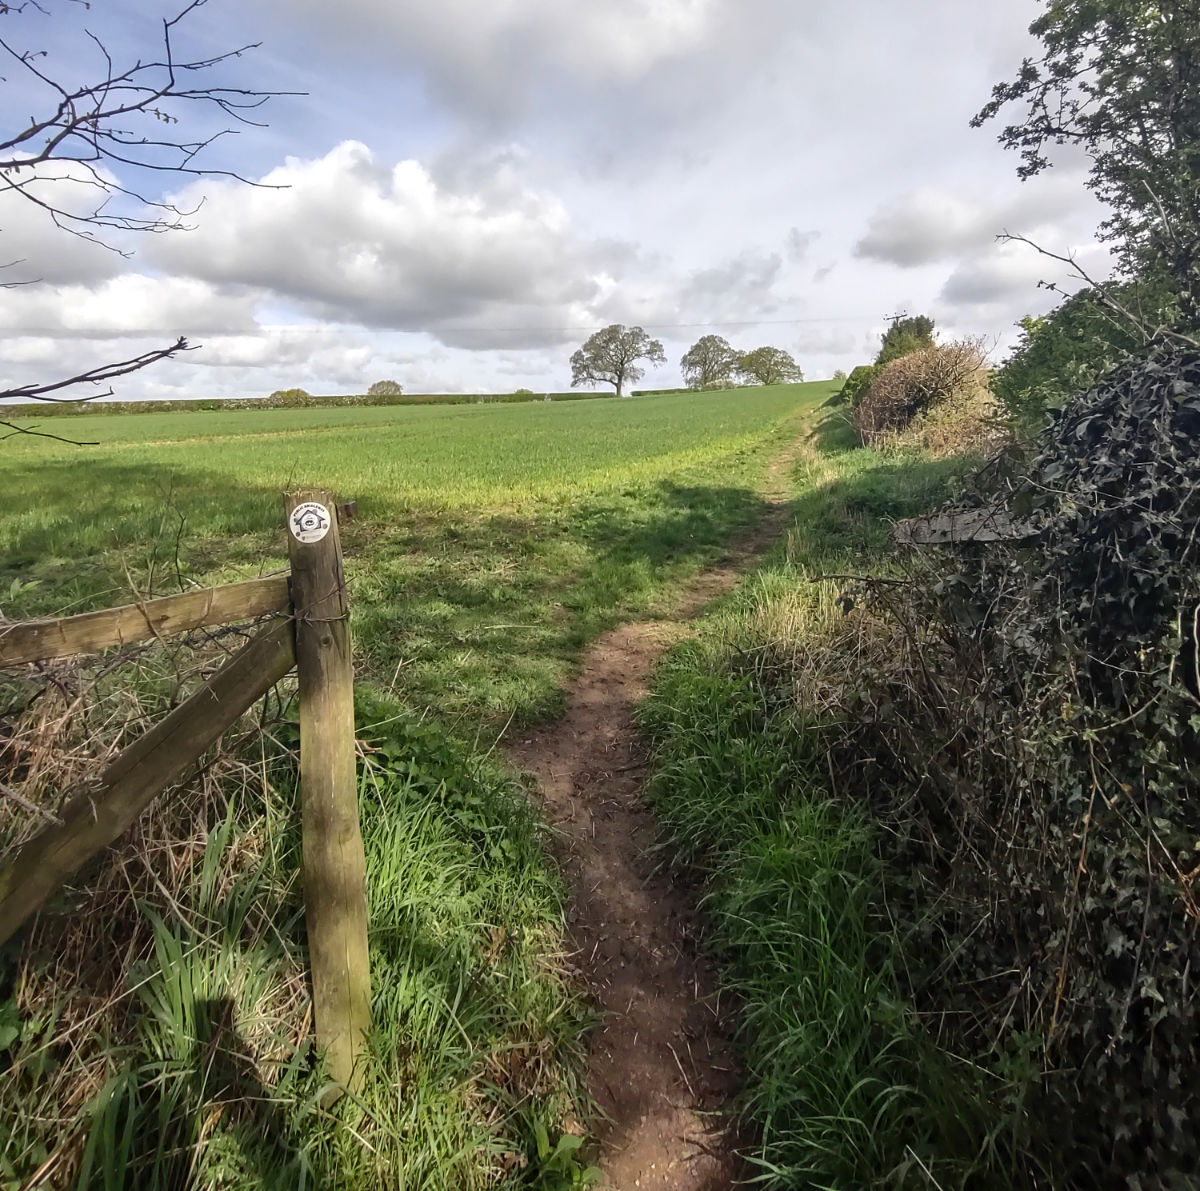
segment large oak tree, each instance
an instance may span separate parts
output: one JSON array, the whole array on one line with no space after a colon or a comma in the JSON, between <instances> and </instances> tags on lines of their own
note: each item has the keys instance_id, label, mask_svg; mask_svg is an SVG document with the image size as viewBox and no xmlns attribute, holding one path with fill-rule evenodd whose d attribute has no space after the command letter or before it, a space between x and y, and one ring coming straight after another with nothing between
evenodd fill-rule
<instances>
[{"instance_id":1,"label":"large oak tree","mask_svg":"<svg viewBox=\"0 0 1200 1191\"><path fill-rule=\"evenodd\" d=\"M763 346L741 354L736 367L737 372L746 382L767 385L801 382L804 374L792 356L781 348Z\"/></svg>"},{"instance_id":2,"label":"large oak tree","mask_svg":"<svg viewBox=\"0 0 1200 1191\"><path fill-rule=\"evenodd\" d=\"M729 387L738 363L740 353L721 336L710 334L700 338L681 358L680 365L684 380L689 387L697 389Z\"/></svg>"},{"instance_id":3,"label":"large oak tree","mask_svg":"<svg viewBox=\"0 0 1200 1191\"><path fill-rule=\"evenodd\" d=\"M571 357L572 388L587 383L613 384L618 397L622 396L626 382L634 383L644 375L644 370L636 365L642 360L661 365L667 360L661 342L650 337L643 328L612 324L593 334Z\"/></svg>"}]
</instances>

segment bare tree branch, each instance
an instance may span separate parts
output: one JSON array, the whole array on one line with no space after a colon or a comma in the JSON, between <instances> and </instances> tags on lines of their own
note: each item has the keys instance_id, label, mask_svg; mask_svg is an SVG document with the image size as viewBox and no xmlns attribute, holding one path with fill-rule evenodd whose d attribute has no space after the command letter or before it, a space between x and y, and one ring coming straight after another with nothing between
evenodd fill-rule
<instances>
[{"instance_id":1,"label":"bare tree branch","mask_svg":"<svg viewBox=\"0 0 1200 1191\"><path fill-rule=\"evenodd\" d=\"M105 164L198 177L224 177L259 186L235 171L198 165L195 159L217 141L236 132L230 126L190 141L151 133L155 125L176 126L181 118L172 110L188 105L215 108L223 117L238 124L261 127L250 115L274 96L302 94L221 86L192 86L189 79L260 47L254 42L208 58L177 59L172 37L179 24L207 0L192 0L173 18L162 21L162 55L117 69L101 38L86 30L103 59L104 69L98 77L70 89L54 78L43 62L46 52L20 48L9 38L0 36L0 53L57 96L53 109L10 135L0 134L0 185L43 208L58 226L96 240L91 228L156 232L182 229L191 211L146 194L99 168ZM81 214L45 194L35 194L33 184L47 181L38 168L56 162L86 167L87 176L79 181L100 191L97 202ZM149 216L107 211L106 207L116 197L128 198L150 210ZM18 12L22 9L8 4L0 12Z\"/></svg>"},{"instance_id":2,"label":"bare tree branch","mask_svg":"<svg viewBox=\"0 0 1200 1191\"><path fill-rule=\"evenodd\" d=\"M98 441L89 441L72 439L52 432L44 431L32 426L23 426L5 418L0 418L0 426L8 431L0 435L0 442L19 435L25 435L48 439L76 446L90 446L99 445Z\"/></svg>"},{"instance_id":3,"label":"bare tree branch","mask_svg":"<svg viewBox=\"0 0 1200 1191\"><path fill-rule=\"evenodd\" d=\"M0 39L0 55L42 99L42 115L32 115L15 129L4 130L0 113L0 192L30 202L59 229L127 256L128 250L107 240L105 232L160 233L185 229L198 207L182 208L151 189L148 180L164 173L229 179L252 185L262 185L231 170L206 166L200 155L241 126L262 127L254 115L271 97L302 94L204 83L206 74L258 47L257 42L205 57L178 56L175 43L180 26L208 0L188 0L174 17L162 20L157 53L122 65L115 63L103 39L90 29L82 30L100 58L88 80L77 84L64 82L51 66L49 53L20 44L7 27ZM29 401L64 403L110 396L111 386L82 398L59 395L73 387L100 385L191 349L183 337L169 346L57 380L31 382L0 391L0 402ZM51 16L42 0L0 0L0 16L9 24L22 14ZM68 438L14 422L11 411L0 405L1 440L22 433L69 442ZM199 135L174 136L169 132L185 115L199 123ZM0 290L35 283L28 280L0 281ZM206 112L218 117L207 128ZM87 0L70 0L89 10ZM16 259L0 269L23 263Z\"/></svg>"},{"instance_id":4,"label":"bare tree branch","mask_svg":"<svg viewBox=\"0 0 1200 1191\"><path fill-rule=\"evenodd\" d=\"M1074 253L1060 254L1047 249L1025 236L1005 231L996 237L998 241L1022 243L1031 247L1041 255L1068 266L1079 279L1092 288L1101 304L1146 337L1147 341L1171 342L1183 346L1200 347L1200 339L1161 324L1150 326L1140 314L1132 310L1114 296L1111 284L1096 280L1080 265ZM1054 283L1040 282L1041 287L1066 297L1071 296Z\"/></svg>"},{"instance_id":5,"label":"bare tree branch","mask_svg":"<svg viewBox=\"0 0 1200 1191\"><path fill-rule=\"evenodd\" d=\"M41 384L35 382L0 391L0 401L36 400L52 403L75 403L81 401L93 401L113 394L111 387L101 393L94 393L85 398L73 397L56 397L48 395L66 388L86 384L101 384L117 377L137 371L161 360L170 358L181 352L195 350L182 336L172 346L152 350L127 360L101 366L62 380Z\"/></svg>"}]
</instances>

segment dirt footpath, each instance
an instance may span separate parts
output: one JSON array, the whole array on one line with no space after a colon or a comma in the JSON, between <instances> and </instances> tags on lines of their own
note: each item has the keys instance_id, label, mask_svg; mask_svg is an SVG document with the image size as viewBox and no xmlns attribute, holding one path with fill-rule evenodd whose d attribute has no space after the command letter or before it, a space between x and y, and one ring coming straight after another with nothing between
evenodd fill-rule
<instances>
[{"instance_id":1,"label":"dirt footpath","mask_svg":"<svg viewBox=\"0 0 1200 1191\"><path fill-rule=\"evenodd\" d=\"M767 478L769 508L758 526L730 547L720 565L694 578L682 595L676 620L626 625L600 637L588 654L581 675L569 689L567 713L552 725L520 734L506 750L511 764L536 776L544 799L546 819L559 833L558 855L573 898L568 920L575 963L603 1021L589 1036L589 1090L605 1118L598 1131L599 1162L614 1190L715 1191L731 1186L739 1172L737 1145L725 1114L740 1081L730 1041L732 1006L720 1004L712 971L698 952L697 892L662 870L652 852L658 829L641 793L645 767L633 719L635 704L646 692L653 665L667 646L688 633L687 622L715 597L732 589L744 567L778 538L787 523L786 470L803 445L799 439L772 459Z\"/></svg>"}]
</instances>

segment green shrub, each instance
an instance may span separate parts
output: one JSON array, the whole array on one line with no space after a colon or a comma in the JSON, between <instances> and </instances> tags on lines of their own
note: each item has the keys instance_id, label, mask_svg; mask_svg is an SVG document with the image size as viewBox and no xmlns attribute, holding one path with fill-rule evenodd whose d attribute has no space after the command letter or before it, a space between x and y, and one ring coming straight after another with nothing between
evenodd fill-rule
<instances>
[{"instance_id":1,"label":"green shrub","mask_svg":"<svg viewBox=\"0 0 1200 1191\"><path fill-rule=\"evenodd\" d=\"M1133 320L1115 314L1094 289L1084 289L1068 298L1047 316L1021 319L1022 334L1014 350L995 375L992 388L1017 427L1034 434L1074 396L1095 384L1100 378L1146 346L1153 334L1161 328L1185 329L1172 294L1161 284L1138 282L1106 287L1112 300L1127 308L1143 326L1141 330Z\"/></svg>"},{"instance_id":2,"label":"green shrub","mask_svg":"<svg viewBox=\"0 0 1200 1191\"><path fill-rule=\"evenodd\" d=\"M290 388L292 389L276 390L266 399L265 404L274 407L285 407L305 406L313 402L313 398L308 392L300 388Z\"/></svg>"},{"instance_id":3,"label":"green shrub","mask_svg":"<svg viewBox=\"0 0 1200 1191\"><path fill-rule=\"evenodd\" d=\"M389 379L375 382L367 389L367 397L395 397L403 394L403 388L398 382Z\"/></svg>"},{"instance_id":4,"label":"green shrub","mask_svg":"<svg viewBox=\"0 0 1200 1191\"><path fill-rule=\"evenodd\" d=\"M855 367L844 382L841 392L845 400L849 402L852 408L856 408L864 394L879 374L880 368L875 365L861 365Z\"/></svg>"},{"instance_id":5,"label":"green shrub","mask_svg":"<svg viewBox=\"0 0 1200 1191\"><path fill-rule=\"evenodd\" d=\"M878 625L859 634L886 637L887 646L842 663L854 676L841 704L845 722L863 726L833 766L866 792L888 842L889 906L899 920L920 924L910 950L910 992L922 1017L938 1021L942 1045L1001 1076L1022 1069L1041 1083L1034 1112L1057 1123L1053 1152L1060 1187L1184 1188L1200 1168L1200 1085L1194 1074L1200 1026L1196 840L1200 838L1200 692L1196 615L1200 599L1200 352L1191 351L1129 364L1066 407L1041 437L1029 472L990 515L994 524L1013 518L1037 531L1035 541L980 543L956 555L915 558L907 585L880 585L870 606Z\"/></svg>"},{"instance_id":6,"label":"green shrub","mask_svg":"<svg viewBox=\"0 0 1200 1191\"><path fill-rule=\"evenodd\" d=\"M934 329L934 321L926 316L914 316L893 319L891 325L881 338L881 347L874 363L878 365L884 365L913 352L935 346Z\"/></svg>"}]
</instances>

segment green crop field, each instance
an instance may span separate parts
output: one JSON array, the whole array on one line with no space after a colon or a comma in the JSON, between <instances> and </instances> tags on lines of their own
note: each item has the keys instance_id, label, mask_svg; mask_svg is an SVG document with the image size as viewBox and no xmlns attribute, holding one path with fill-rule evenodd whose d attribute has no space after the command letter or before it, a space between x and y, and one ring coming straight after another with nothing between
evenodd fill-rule
<instances>
[{"instance_id":1,"label":"green crop field","mask_svg":"<svg viewBox=\"0 0 1200 1191\"><path fill-rule=\"evenodd\" d=\"M11 438L0 451L0 475L9 498L0 516L0 610L10 618L89 609L177 590L185 583L213 584L284 566L280 491L291 485L320 485L358 503L358 517L345 535L361 673L411 708L433 707L471 731L552 712L562 679L583 643L621 617L651 610L669 598L672 586L716 554L726 539L762 511L757 479L784 422L831 392L825 383L629 399L507 405L348 408L101 416L55 420L45 428L98 442L82 447L34 437Z\"/></svg>"}]
</instances>

